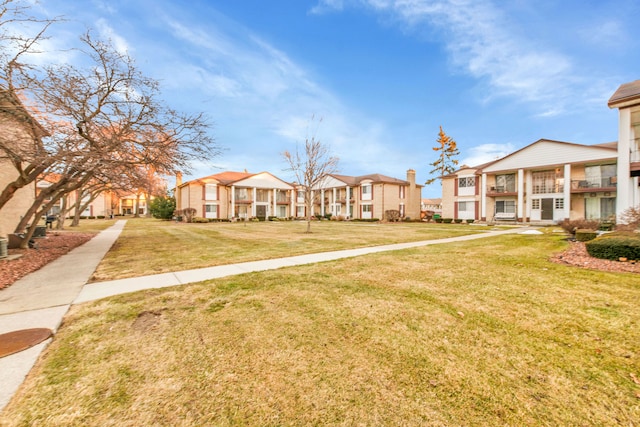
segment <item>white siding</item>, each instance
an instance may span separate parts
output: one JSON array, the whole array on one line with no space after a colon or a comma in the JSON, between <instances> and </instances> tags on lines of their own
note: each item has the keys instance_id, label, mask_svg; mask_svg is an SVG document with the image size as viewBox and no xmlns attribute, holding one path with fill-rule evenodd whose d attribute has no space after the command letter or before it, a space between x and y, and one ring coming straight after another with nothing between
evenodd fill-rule
<instances>
[{"instance_id":1,"label":"white siding","mask_svg":"<svg viewBox=\"0 0 640 427\"><path fill-rule=\"evenodd\" d=\"M617 155L616 150L599 147L594 147L575 144L547 141L542 140L532 144L484 168L482 172L489 173L501 171L538 168L568 163L581 163L593 161L597 161L601 162L604 159L615 159Z\"/></svg>"}]
</instances>

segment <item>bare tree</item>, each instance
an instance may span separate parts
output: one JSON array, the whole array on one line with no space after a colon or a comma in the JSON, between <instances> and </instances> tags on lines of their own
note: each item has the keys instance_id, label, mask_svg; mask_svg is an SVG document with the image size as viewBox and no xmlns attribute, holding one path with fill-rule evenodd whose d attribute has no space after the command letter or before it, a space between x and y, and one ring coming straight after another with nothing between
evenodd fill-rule
<instances>
[{"instance_id":1,"label":"bare tree","mask_svg":"<svg viewBox=\"0 0 640 427\"><path fill-rule=\"evenodd\" d=\"M34 69L25 58L31 54L38 53L38 43L45 39L45 31L61 18L45 19L37 19L29 13L31 5L27 2L12 0L0 0L0 94L1 124L3 131L0 135L0 157L6 160L15 170L14 178L0 189L0 210L12 198L17 191L35 181L40 174L51 164L46 148L40 139L48 133L34 118L23 104L26 83L23 76Z\"/></svg>"},{"instance_id":2,"label":"bare tree","mask_svg":"<svg viewBox=\"0 0 640 427\"><path fill-rule=\"evenodd\" d=\"M48 166L47 171L60 173L64 178L55 184L55 189L76 190L80 182L84 184L94 180L106 183L113 181L128 181L130 188L139 189L151 170L165 174L172 174L180 170L188 170L193 159L210 159L220 152L208 131L209 125L202 114L184 115L166 107L160 100L157 82L142 75L128 55L118 52L110 43L94 40L88 32L82 39L85 47L84 52L93 64L87 69L79 69L71 65L45 67L45 77L32 77L30 83L34 96L44 112L56 123L48 148L49 155L54 161ZM39 210L35 206L18 227L23 228L26 223L36 224Z\"/></svg>"},{"instance_id":3,"label":"bare tree","mask_svg":"<svg viewBox=\"0 0 640 427\"><path fill-rule=\"evenodd\" d=\"M303 187L304 195L304 200L307 217L307 233L311 233L311 228L312 208L314 201L314 193L325 179L329 175L338 171L338 167L339 157L331 156L329 147L313 137L305 139L305 151L301 153L297 147L294 153L286 151L282 154L289 167L285 170L293 171L297 184Z\"/></svg>"}]
</instances>

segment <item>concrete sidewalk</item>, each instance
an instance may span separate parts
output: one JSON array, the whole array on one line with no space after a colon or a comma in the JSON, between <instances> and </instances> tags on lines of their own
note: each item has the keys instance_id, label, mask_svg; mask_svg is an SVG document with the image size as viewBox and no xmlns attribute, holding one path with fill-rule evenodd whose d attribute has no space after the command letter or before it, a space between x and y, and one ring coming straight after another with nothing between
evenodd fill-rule
<instances>
[{"instance_id":1,"label":"concrete sidewalk","mask_svg":"<svg viewBox=\"0 0 640 427\"><path fill-rule=\"evenodd\" d=\"M46 328L56 331L60 325L71 304L120 234L127 221L117 221L114 225L103 231L88 242L16 282L8 288L0 291L0 334L28 328ZM31 369L46 346L51 342L51 338L22 352L15 353L0 359L0 410L4 409Z\"/></svg>"},{"instance_id":2,"label":"concrete sidewalk","mask_svg":"<svg viewBox=\"0 0 640 427\"><path fill-rule=\"evenodd\" d=\"M95 300L110 296L147 289L167 287L245 273L334 260L374 253L483 238L520 232L529 227L512 228L505 230L489 230L476 234L436 240L423 241L311 254L268 260L241 263L104 282L86 284L102 259L120 235L126 221L118 221L113 226L105 230L88 242L33 273L21 279L5 290L0 291L0 333L29 328L47 328L56 331L60 325L64 316L71 305ZM50 343L50 339L26 350L0 359L0 411L5 407L37 360L43 349Z\"/></svg>"}]
</instances>

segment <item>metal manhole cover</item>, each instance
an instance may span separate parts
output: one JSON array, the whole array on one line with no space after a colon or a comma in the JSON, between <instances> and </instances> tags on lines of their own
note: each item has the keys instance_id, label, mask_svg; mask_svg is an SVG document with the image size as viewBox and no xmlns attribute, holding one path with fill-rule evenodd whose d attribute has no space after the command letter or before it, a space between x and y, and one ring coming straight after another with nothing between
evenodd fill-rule
<instances>
[{"instance_id":1,"label":"metal manhole cover","mask_svg":"<svg viewBox=\"0 0 640 427\"><path fill-rule=\"evenodd\" d=\"M2 357L19 352L40 343L53 335L53 333L50 329L42 328L33 328L31 329L26 329L0 334L0 357Z\"/></svg>"}]
</instances>

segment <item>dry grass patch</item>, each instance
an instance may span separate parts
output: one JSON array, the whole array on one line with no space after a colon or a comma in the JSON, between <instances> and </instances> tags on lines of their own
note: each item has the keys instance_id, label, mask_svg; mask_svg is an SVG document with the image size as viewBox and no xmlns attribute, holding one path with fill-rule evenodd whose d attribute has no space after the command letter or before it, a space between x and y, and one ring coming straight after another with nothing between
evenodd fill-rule
<instances>
[{"instance_id":1,"label":"dry grass patch","mask_svg":"<svg viewBox=\"0 0 640 427\"><path fill-rule=\"evenodd\" d=\"M510 235L459 244L441 245L245 275L164 290L147 291L74 307L50 347L0 420L9 425L87 426L132 425L436 425L635 425L640 417L640 340L637 275L588 271L547 262L548 255L566 246L558 237Z\"/></svg>"},{"instance_id":2,"label":"dry grass patch","mask_svg":"<svg viewBox=\"0 0 640 427\"><path fill-rule=\"evenodd\" d=\"M305 233L306 222L296 221L192 224L171 222L148 219L130 219L119 238L96 271L92 280L100 281L242 262L268 259L319 252L450 237L480 232L478 226L409 223L389 224L323 221L312 223L312 233Z\"/></svg>"}]
</instances>

